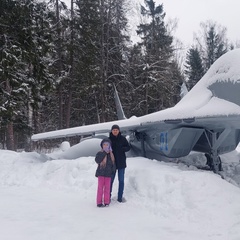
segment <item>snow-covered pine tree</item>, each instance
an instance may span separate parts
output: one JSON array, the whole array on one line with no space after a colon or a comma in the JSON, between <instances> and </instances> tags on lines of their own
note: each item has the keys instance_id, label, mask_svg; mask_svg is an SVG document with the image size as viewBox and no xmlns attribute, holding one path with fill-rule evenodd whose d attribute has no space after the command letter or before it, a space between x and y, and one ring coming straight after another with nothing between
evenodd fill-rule
<instances>
[{"instance_id":1,"label":"snow-covered pine tree","mask_svg":"<svg viewBox=\"0 0 240 240\"><path fill-rule=\"evenodd\" d=\"M0 86L1 92L0 104L1 108L1 113L2 142L6 142L6 149L15 149L18 147L24 147L29 143L27 140L30 135L34 120L33 115L37 112L38 104L41 100L43 92L51 86L51 78L48 69L49 64L51 60L47 55L50 50L49 45L51 41L49 16L51 15L47 8L46 4L31 0L8 1L2 0L2 4L0 20L1 28L1 33L0 76L1 82Z\"/></svg>"},{"instance_id":2,"label":"snow-covered pine tree","mask_svg":"<svg viewBox=\"0 0 240 240\"><path fill-rule=\"evenodd\" d=\"M186 58L185 71L185 73L187 77L187 82L188 90L190 90L203 76L205 72L204 73L204 69L203 64L201 59L199 50L195 47L193 46L188 50Z\"/></svg>"},{"instance_id":3,"label":"snow-covered pine tree","mask_svg":"<svg viewBox=\"0 0 240 240\"><path fill-rule=\"evenodd\" d=\"M201 30L197 36L194 38L196 38L197 46L199 50L203 64L205 73L208 69L209 69L212 64L221 56L229 50L229 46L227 37L226 36L226 28L221 25L220 25L215 22L209 20L200 24L201 28Z\"/></svg>"},{"instance_id":4,"label":"snow-covered pine tree","mask_svg":"<svg viewBox=\"0 0 240 240\"><path fill-rule=\"evenodd\" d=\"M176 102L176 95L179 96L180 90L180 84L182 77L179 68L174 59L173 54L173 37L168 32L164 22L165 14L163 9L163 5L155 5L154 0L145 0L145 6L141 6L141 15L146 18L144 22L139 25L137 32L142 40L138 45L141 46L142 56L142 61L140 65L142 70L135 78L141 81L134 81L135 87L139 92L140 90L143 97L141 103L141 110L142 114L147 114L174 105Z\"/></svg>"}]
</instances>

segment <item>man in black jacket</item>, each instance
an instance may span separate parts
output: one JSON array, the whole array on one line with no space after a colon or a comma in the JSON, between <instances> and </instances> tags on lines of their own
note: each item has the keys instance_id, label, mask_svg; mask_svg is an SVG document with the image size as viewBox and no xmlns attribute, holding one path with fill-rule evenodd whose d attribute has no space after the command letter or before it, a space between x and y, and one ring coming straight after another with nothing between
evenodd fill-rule
<instances>
[{"instance_id":1,"label":"man in black jacket","mask_svg":"<svg viewBox=\"0 0 240 240\"><path fill-rule=\"evenodd\" d=\"M112 151L115 158L116 168L116 170L112 177L111 184L111 193L112 191L112 186L115 178L116 172L117 170L118 174L118 179L119 183L118 190L118 199L117 197L118 202L122 202L123 201L124 181L124 177L126 165L126 157L125 152L129 151L130 150L130 146L127 140L124 136L121 135L120 129L118 125L113 125L111 129L110 135L109 137L112 143Z\"/></svg>"}]
</instances>

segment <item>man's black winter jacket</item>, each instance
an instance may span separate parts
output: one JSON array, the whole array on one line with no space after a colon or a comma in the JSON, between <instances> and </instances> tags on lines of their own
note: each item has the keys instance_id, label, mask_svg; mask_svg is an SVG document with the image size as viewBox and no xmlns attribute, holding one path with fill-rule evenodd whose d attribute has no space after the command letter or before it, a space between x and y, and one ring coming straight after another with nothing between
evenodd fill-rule
<instances>
[{"instance_id":1,"label":"man's black winter jacket","mask_svg":"<svg viewBox=\"0 0 240 240\"><path fill-rule=\"evenodd\" d=\"M124 136L121 135L121 132L116 136L113 135L111 131L109 137L112 143L112 148L115 159L116 167L118 169L126 168L126 156L125 152L129 151L130 150L130 146L127 140Z\"/></svg>"}]
</instances>

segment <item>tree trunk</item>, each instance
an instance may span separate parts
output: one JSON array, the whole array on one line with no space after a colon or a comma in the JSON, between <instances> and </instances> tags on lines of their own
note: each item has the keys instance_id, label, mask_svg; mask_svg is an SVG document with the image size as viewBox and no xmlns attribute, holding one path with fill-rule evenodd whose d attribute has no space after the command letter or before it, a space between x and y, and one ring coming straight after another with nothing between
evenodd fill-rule
<instances>
[{"instance_id":1,"label":"tree trunk","mask_svg":"<svg viewBox=\"0 0 240 240\"><path fill-rule=\"evenodd\" d=\"M57 42L57 50L58 60L58 64L57 68L58 68L59 77L61 76L62 68L61 50L61 33L60 24L59 7L59 2L60 1L56 0L56 15L57 33L58 37ZM62 91L63 85L60 81L58 90L59 108L59 129L62 129L63 127L63 95Z\"/></svg>"},{"instance_id":2,"label":"tree trunk","mask_svg":"<svg viewBox=\"0 0 240 240\"><path fill-rule=\"evenodd\" d=\"M6 141L7 149L10 150L15 150L14 141L14 137L13 124L11 121L9 124L8 122L7 128Z\"/></svg>"},{"instance_id":3,"label":"tree trunk","mask_svg":"<svg viewBox=\"0 0 240 240\"><path fill-rule=\"evenodd\" d=\"M66 106L66 128L69 128L70 126L71 113L72 93L73 74L74 54L73 56L74 34L74 17L73 4L73 0L71 0L71 35L70 52L70 66L71 66L69 74L68 83L68 94Z\"/></svg>"}]
</instances>

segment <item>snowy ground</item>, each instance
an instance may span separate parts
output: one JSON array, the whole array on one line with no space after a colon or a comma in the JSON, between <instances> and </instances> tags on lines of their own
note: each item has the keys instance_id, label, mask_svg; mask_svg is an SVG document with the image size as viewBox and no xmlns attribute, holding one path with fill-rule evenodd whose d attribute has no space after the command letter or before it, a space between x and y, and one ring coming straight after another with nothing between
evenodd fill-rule
<instances>
[{"instance_id":1,"label":"snowy ground","mask_svg":"<svg viewBox=\"0 0 240 240\"><path fill-rule=\"evenodd\" d=\"M239 155L237 151L222 157L225 171L228 177L227 181L209 171L199 170L192 166L188 167L184 164L168 163L160 162L139 157L133 158L128 158L128 166L126 172L126 182L125 191L126 203L119 203L115 201L117 190L117 183L115 181L112 204L107 208L96 208L96 196L97 180L94 176L96 165L93 157L79 158L75 160L49 160L49 156L54 157L54 153L48 156L35 153L22 153L0 150L0 231L1 240L78 240L85 239L90 240L95 239L114 240L123 239L128 240L133 239L144 240L148 239L177 240L240 240L240 189L237 181L239 176Z\"/></svg>"}]
</instances>

